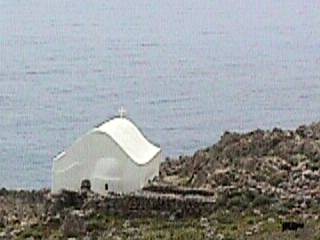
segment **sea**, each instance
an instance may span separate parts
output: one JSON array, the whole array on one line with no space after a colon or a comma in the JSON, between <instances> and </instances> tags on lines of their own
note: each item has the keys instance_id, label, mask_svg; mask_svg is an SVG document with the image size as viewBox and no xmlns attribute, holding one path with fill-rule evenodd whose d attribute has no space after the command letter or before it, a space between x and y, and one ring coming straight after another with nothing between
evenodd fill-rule
<instances>
[{"instance_id":1,"label":"sea","mask_svg":"<svg viewBox=\"0 0 320 240\"><path fill-rule=\"evenodd\" d=\"M226 1L204 0L199 1L171 0L154 1L148 0L127 1L109 0L0 0L0 186L12 189L37 189L51 187L52 158L69 146L80 136L98 124L115 116L121 106L126 109L128 118L132 119L148 138L162 147L165 156L175 158L181 155L191 155L197 150L216 143L224 131L246 132L257 128L270 129L277 127L291 129L320 120L320 2L314 0Z\"/></svg>"}]
</instances>

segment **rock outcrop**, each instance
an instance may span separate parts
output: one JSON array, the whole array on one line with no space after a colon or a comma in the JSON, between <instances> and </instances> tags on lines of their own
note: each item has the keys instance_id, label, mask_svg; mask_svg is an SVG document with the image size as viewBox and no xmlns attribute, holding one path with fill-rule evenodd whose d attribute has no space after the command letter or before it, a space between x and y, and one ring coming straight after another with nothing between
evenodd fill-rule
<instances>
[{"instance_id":1,"label":"rock outcrop","mask_svg":"<svg viewBox=\"0 0 320 240\"><path fill-rule=\"evenodd\" d=\"M309 126L300 126L296 131L276 129L269 131L258 130L244 134L226 132L217 144L202 150L197 151L193 156L183 156L178 159L167 159L161 166L160 182L176 186L185 186L206 189L216 192L225 192L221 189L234 189L238 192L254 191L260 194L272 197L275 200L280 200L283 202L291 202L296 208L304 208L320 202L320 188L319 184L320 176L320 123L315 123Z\"/></svg>"}]
</instances>

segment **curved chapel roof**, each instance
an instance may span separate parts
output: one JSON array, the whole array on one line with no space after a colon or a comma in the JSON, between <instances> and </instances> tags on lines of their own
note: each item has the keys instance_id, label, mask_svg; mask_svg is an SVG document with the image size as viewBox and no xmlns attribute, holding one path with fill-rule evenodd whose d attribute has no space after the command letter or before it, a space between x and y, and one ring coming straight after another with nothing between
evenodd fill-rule
<instances>
[{"instance_id":1,"label":"curved chapel roof","mask_svg":"<svg viewBox=\"0 0 320 240\"><path fill-rule=\"evenodd\" d=\"M94 130L102 132L110 136L126 153L132 160L138 164L145 164L149 162L155 155L159 153L160 148L156 146L151 143L146 139L138 128L129 120L126 118L118 117L106 122L99 126Z\"/></svg>"}]
</instances>

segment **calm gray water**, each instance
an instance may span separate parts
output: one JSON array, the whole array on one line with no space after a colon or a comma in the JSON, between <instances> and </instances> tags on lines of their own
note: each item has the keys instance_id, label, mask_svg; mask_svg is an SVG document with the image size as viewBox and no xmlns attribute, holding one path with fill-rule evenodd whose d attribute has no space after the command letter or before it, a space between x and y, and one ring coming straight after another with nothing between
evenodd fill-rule
<instances>
[{"instance_id":1,"label":"calm gray water","mask_svg":"<svg viewBox=\"0 0 320 240\"><path fill-rule=\"evenodd\" d=\"M52 158L67 147L79 136L97 124L114 115L122 104L128 110L128 114L140 127L149 138L161 145L166 155L175 156L182 154L190 154L197 149L212 144L217 141L224 130L244 131L256 128L286 127L293 128L301 124L320 120L320 1L305 0L262 1L167 1L65 0L0 0L0 187L17 188L38 188L50 186Z\"/></svg>"}]
</instances>

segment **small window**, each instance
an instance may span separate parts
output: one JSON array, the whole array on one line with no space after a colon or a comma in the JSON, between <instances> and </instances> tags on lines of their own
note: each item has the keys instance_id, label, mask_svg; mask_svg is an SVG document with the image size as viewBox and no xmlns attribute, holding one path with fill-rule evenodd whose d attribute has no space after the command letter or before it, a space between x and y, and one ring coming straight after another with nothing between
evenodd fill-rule
<instances>
[{"instance_id":1,"label":"small window","mask_svg":"<svg viewBox=\"0 0 320 240\"><path fill-rule=\"evenodd\" d=\"M105 186L105 190L108 191L108 184L106 182Z\"/></svg>"}]
</instances>

